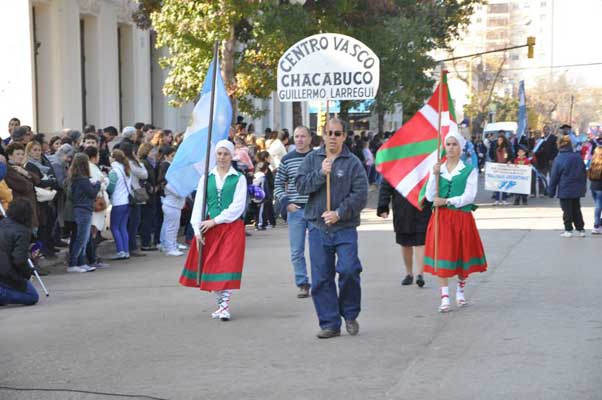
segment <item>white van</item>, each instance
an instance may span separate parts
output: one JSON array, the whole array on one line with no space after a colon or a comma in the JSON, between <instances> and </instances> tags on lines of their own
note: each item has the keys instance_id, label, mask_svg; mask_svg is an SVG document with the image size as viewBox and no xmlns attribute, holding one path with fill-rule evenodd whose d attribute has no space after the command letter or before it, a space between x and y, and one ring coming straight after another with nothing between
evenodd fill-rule
<instances>
[{"instance_id":1,"label":"white van","mask_svg":"<svg viewBox=\"0 0 602 400\"><path fill-rule=\"evenodd\" d=\"M496 134L501 130L505 131L505 136L508 138L513 134L517 133L518 126L517 122L497 122L493 123L488 123L485 127L483 134L483 139L488 135L492 133Z\"/></svg>"}]
</instances>

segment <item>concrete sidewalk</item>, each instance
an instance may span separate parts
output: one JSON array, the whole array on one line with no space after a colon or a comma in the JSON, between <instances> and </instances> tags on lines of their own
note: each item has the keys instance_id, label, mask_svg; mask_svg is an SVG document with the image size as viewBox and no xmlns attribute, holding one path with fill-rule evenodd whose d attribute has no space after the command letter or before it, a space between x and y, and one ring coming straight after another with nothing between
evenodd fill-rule
<instances>
[{"instance_id":1,"label":"concrete sidewalk","mask_svg":"<svg viewBox=\"0 0 602 400\"><path fill-rule=\"evenodd\" d=\"M52 294L35 307L1 307L0 387L67 389L142 395L171 399L599 399L602 388L598 368L602 363L601 269L599 261L602 237L563 239L559 235L562 226L559 207L553 199L534 199L528 207L481 207L475 213L487 253L490 271L470 279L466 292L471 306L445 315L437 314L438 292L435 279L428 275L426 288L400 286L402 263L399 247L395 245L391 222L376 218L373 209L366 210L360 232L360 255L364 265L361 334L322 341L314 337L318 328L312 301L296 299L285 227L255 233L248 243L242 290L235 292L232 301L233 321L225 323L210 319L214 306L213 295L177 286L183 258L169 258L160 254L116 264L110 269L84 274L54 273L44 279ZM0 389L0 399L99 399L112 397L68 392L23 392ZM592 207L583 207L587 228L591 228Z\"/></svg>"}]
</instances>

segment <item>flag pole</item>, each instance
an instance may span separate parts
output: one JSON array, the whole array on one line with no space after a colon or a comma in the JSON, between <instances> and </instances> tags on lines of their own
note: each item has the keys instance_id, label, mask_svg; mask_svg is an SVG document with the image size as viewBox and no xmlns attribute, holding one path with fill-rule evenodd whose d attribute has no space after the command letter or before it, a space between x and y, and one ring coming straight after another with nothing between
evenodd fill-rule
<instances>
[{"instance_id":1,"label":"flag pole","mask_svg":"<svg viewBox=\"0 0 602 400\"><path fill-rule=\"evenodd\" d=\"M440 163L441 159L441 130L442 118L441 114L442 110L444 73L445 74L443 63L440 63L440 79L438 95L438 123L437 136L438 140L437 149L437 163ZM434 268L436 274L438 270L438 261L439 239L439 209L438 205L435 209L435 218L434 225L435 231L434 254ZM440 172L436 175L435 198L439 197L439 188Z\"/></svg>"},{"instance_id":2,"label":"flag pole","mask_svg":"<svg viewBox=\"0 0 602 400\"><path fill-rule=\"evenodd\" d=\"M213 58L213 68L211 82L212 82L210 110L205 162L204 176L202 178L204 183L202 196L203 194L201 209L201 221L205 220L207 205L207 191L208 179L211 151L212 135L214 115L217 73L219 60L218 55L219 42L216 40L214 45ZM198 258L197 285L200 285L202 269L203 243L197 238Z\"/></svg>"},{"instance_id":3,"label":"flag pole","mask_svg":"<svg viewBox=\"0 0 602 400\"><path fill-rule=\"evenodd\" d=\"M331 211L331 179L330 173L327 173L326 176L327 201L327 211ZM329 100L326 100L326 124L324 127L323 137L324 137L326 133L326 129L330 117L329 112ZM330 155L329 153L328 146L325 139L325 146L326 156L328 160Z\"/></svg>"}]
</instances>

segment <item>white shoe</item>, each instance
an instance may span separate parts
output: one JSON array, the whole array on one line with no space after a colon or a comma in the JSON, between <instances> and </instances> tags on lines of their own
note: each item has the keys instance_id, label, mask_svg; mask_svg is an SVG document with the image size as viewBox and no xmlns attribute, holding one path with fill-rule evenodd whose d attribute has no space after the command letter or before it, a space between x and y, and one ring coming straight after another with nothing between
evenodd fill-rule
<instances>
[{"instance_id":1,"label":"white shoe","mask_svg":"<svg viewBox=\"0 0 602 400\"><path fill-rule=\"evenodd\" d=\"M493 206L497 206L501 204L500 203L499 201L495 201L493 204Z\"/></svg>"},{"instance_id":2,"label":"white shoe","mask_svg":"<svg viewBox=\"0 0 602 400\"><path fill-rule=\"evenodd\" d=\"M441 299L441 304L438 309L439 312L441 313L445 313L450 311L450 302L449 297L446 296Z\"/></svg>"},{"instance_id":3,"label":"white shoe","mask_svg":"<svg viewBox=\"0 0 602 400\"><path fill-rule=\"evenodd\" d=\"M85 264L80 266L80 267L88 270L85 272L91 272L96 270L96 267Z\"/></svg>"},{"instance_id":4,"label":"white shoe","mask_svg":"<svg viewBox=\"0 0 602 400\"><path fill-rule=\"evenodd\" d=\"M184 253L182 251L178 250L173 250L166 253L167 256L182 256Z\"/></svg>"},{"instance_id":5,"label":"white shoe","mask_svg":"<svg viewBox=\"0 0 602 400\"><path fill-rule=\"evenodd\" d=\"M188 248L189 247L183 244L178 243L177 246L178 249L181 250L187 250Z\"/></svg>"},{"instance_id":6,"label":"white shoe","mask_svg":"<svg viewBox=\"0 0 602 400\"><path fill-rule=\"evenodd\" d=\"M468 303L466 299L464 298L464 294L460 292L456 292L456 304L458 308L468 305Z\"/></svg>"},{"instance_id":7,"label":"white shoe","mask_svg":"<svg viewBox=\"0 0 602 400\"><path fill-rule=\"evenodd\" d=\"M582 231L577 231L576 233L578 237L582 238L586 237L586 234L584 230L580 230Z\"/></svg>"},{"instance_id":8,"label":"white shoe","mask_svg":"<svg viewBox=\"0 0 602 400\"><path fill-rule=\"evenodd\" d=\"M83 268L82 266L72 266L67 268L67 272L70 273L82 273L89 272L87 268Z\"/></svg>"},{"instance_id":9,"label":"white shoe","mask_svg":"<svg viewBox=\"0 0 602 400\"><path fill-rule=\"evenodd\" d=\"M231 317L231 316L228 309L222 309L221 313L220 313L219 317L221 321L229 321Z\"/></svg>"},{"instance_id":10,"label":"white shoe","mask_svg":"<svg viewBox=\"0 0 602 400\"><path fill-rule=\"evenodd\" d=\"M572 232L568 231L564 231L560 236L566 238L571 238L573 236Z\"/></svg>"},{"instance_id":11,"label":"white shoe","mask_svg":"<svg viewBox=\"0 0 602 400\"><path fill-rule=\"evenodd\" d=\"M504 200L501 204L504 206L508 206L510 204L508 202Z\"/></svg>"},{"instance_id":12,"label":"white shoe","mask_svg":"<svg viewBox=\"0 0 602 400\"><path fill-rule=\"evenodd\" d=\"M219 307L216 311L211 314L211 317L214 319L216 319L220 318L221 312L222 314L223 308L221 307Z\"/></svg>"},{"instance_id":13,"label":"white shoe","mask_svg":"<svg viewBox=\"0 0 602 400\"><path fill-rule=\"evenodd\" d=\"M592 235L597 235L602 234L602 229L600 228L593 228L591 232Z\"/></svg>"}]
</instances>

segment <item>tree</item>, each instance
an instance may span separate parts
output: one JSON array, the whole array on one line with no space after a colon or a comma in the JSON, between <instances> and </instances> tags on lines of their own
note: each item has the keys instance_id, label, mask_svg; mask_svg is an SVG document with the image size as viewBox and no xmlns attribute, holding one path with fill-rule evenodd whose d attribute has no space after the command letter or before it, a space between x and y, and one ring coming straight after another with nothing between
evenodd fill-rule
<instances>
[{"instance_id":1,"label":"tree","mask_svg":"<svg viewBox=\"0 0 602 400\"><path fill-rule=\"evenodd\" d=\"M381 84L373 109L380 114L393 110L396 103L403 103L405 112L411 114L417 111L432 90L433 81L427 72L434 67L434 60L428 55L429 51L448 44L451 39L459 36L461 28L467 24L476 4L480 4L484 0L411 0L308 0L303 5L291 4L287 1L203 0L188 1L174 0L141 0L137 19L144 28L145 12L149 12L153 27L157 33L157 47L167 47L169 55L160 61L162 67L170 69L164 88L164 94L171 97L171 104L177 105L196 99L212 55L211 51L215 40L222 41L221 53L223 76L229 92L236 101L240 110L255 115L261 112L253 107L253 98L266 98L275 90L277 61L287 48L304 37L321 32L335 32L353 36L373 49L381 61Z\"/></svg>"}]
</instances>

